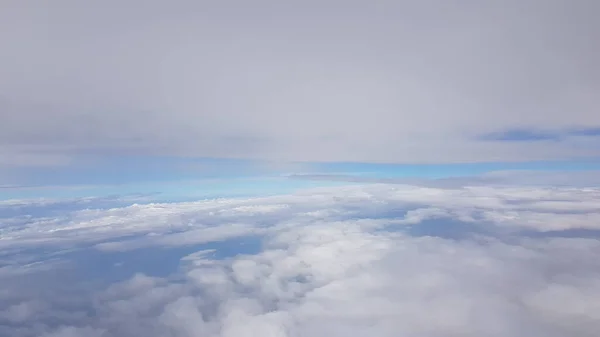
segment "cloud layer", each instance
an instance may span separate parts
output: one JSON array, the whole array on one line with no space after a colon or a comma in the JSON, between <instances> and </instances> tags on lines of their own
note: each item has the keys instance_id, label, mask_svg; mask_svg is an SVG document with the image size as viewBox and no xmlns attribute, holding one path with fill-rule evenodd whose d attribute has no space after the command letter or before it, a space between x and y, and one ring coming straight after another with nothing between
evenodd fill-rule
<instances>
[{"instance_id":1,"label":"cloud layer","mask_svg":"<svg viewBox=\"0 0 600 337\"><path fill-rule=\"evenodd\" d=\"M599 83L597 1L489 1L484 3L384 1L376 3L357 1L305 1L298 3L227 1L185 1L175 4L158 1L106 1L91 5L69 0L35 5L13 0L3 4L0 13L0 39L5 51L0 57L0 116L0 165L66 165L80 154L149 154L260 158L273 160L422 162L499 161L550 159L599 155L589 137L571 137L560 142L541 140L529 143L485 142L479 136L518 129L559 130L597 127L600 123L597 93Z\"/></svg>"},{"instance_id":2,"label":"cloud layer","mask_svg":"<svg viewBox=\"0 0 600 337\"><path fill-rule=\"evenodd\" d=\"M448 189L383 184L319 189L268 198L210 200L186 203L132 205L120 208L72 211L62 218L4 218L1 242L4 262L13 261L2 268L0 300L6 309L0 310L0 334L15 336L265 336L573 336L594 336L599 329L598 302L600 296L600 262L595 258L600 252L600 190L589 188L535 188L469 187ZM80 256L92 250L104 254L120 253L131 273L142 268L128 260L126 256L146 247L164 251L183 246L192 248L172 274L151 276L139 273L108 285L88 287L85 282L69 283L60 276L83 266L69 261L70 252ZM205 243L250 236L261 237L261 248L253 252L239 248L229 255L216 254L225 246L205 247Z\"/></svg>"}]
</instances>

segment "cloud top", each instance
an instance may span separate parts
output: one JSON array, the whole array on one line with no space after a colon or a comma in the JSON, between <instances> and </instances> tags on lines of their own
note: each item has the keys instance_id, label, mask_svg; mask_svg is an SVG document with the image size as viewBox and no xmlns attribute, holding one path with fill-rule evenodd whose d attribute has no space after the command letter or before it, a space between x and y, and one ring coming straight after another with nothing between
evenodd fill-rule
<instances>
[{"instance_id":1,"label":"cloud top","mask_svg":"<svg viewBox=\"0 0 600 337\"><path fill-rule=\"evenodd\" d=\"M6 309L0 311L0 334L15 336L169 336L426 336L594 336L600 327L596 299L600 298L600 264L595 257L600 253L598 234L600 191L592 188L526 188L481 186L446 189L400 185L376 184L336 188L325 188L265 198L224 199L182 203L133 205L128 207L71 211L65 218L7 218L2 221L2 258L12 263L1 268L0 279L5 284L0 299ZM84 256L90 251L119 257L122 261L104 272L106 278L117 269L142 270L143 260L127 255L148 247L163 254L177 247L191 247L191 251L180 258L177 270L167 275L136 274L99 286L92 281L69 283L59 275L73 275L71 270L85 267L69 261L69 256ZM236 247L232 237L260 237L259 251L240 250L229 255L214 255L220 249ZM206 249L206 241L227 243ZM40 246L50 253L40 256Z\"/></svg>"}]
</instances>

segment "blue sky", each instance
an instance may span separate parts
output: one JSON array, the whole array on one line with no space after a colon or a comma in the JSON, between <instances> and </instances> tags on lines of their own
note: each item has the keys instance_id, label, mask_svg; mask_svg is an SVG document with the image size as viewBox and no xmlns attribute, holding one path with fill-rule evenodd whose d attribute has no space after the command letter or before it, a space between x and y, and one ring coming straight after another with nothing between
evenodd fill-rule
<instances>
[{"instance_id":1,"label":"blue sky","mask_svg":"<svg viewBox=\"0 0 600 337\"><path fill-rule=\"evenodd\" d=\"M491 141L525 142L538 141L560 141L572 137L590 137L596 141L600 135L600 127L581 127L579 128L574 128L558 130L543 130L532 128L524 128L512 129L485 134L480 136L480 139Z\"/></svg>"},{"instance_id":2,"label":"blue sky","mask_svg":"<svg viewBox=\"0 0 600 337\"><path fill-rule=\"evenodd\" d=\"M71 198L76 197L141 194L164 200L177 200L197 198L283 193L306 187L339 185L341 182L291 180L286 177L293 174L346 175L373 178L416 178L435 179L457 177L472 177L495 171L518 170L556 172L579 172L600 170L600 160L515 162L509 163L476 163L415 165L337 162L339 163L303 163L281 167L259 161L226 159L199 159L189 158L128 156L129 157L108 157L83 160L78 164L50 169L44 168L34 168L18 169L14 187L4 187L0 189L0 199L31 198Z\"/></svg>"}]
</instances>

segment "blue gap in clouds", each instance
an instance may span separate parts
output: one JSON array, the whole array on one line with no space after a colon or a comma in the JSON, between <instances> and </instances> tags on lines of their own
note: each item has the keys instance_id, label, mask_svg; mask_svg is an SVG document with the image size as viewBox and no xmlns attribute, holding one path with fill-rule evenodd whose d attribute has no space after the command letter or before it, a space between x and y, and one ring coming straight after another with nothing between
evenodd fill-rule
<instances>
[{"instance_id":1,"label":"blue gap in clouds","mask_svg":"<svg viewBox=\"0 0 600 337\"><path fill-rule=\"evenodd\" d=\"M592 170L600 170L600 160L596 158L588 160L550 161L512 162L506 163L498 162L476 163L432 164L392 164L370 163L336 162L338 163L321 163L313 165L313 170L323 176L329 175L333 176L340 175L348 175L360 177L375 178L419 178L438 179L456 177L464 177L475 176L494 171L520 170L543 171L568 171L572 172Z\"/></svg>"},{"instance_id":2,"label":"blue gap in clouds","mask_svg":"<svg viewBox=\"0 0 600 337\"><path fill-rule=\"evenodd\" d=\"M181 258L193 253L204 250L215 250L215 252L207 255L207 258L218 260L233 257L237 255L255 254L261 251L262 243L262 238L255 236L246 236L220 241L177 247L162 247L158 246L143 248L122 252L105 252L90 248L73 253L64 257L74 263L70 276L76 280L86 282L112 283L128 279L137 273L142 273L149 276L164 277L176 273L180 266Z\"/></svg>"},{"instance_id":3,"label":"blue gap in clouds","mask_svg":"<svg viewBox=\"0 0 600 337\"><path fill-rule=\"evenodd\" d=\"M282 172L268 167L267 163L256 160L250 160L219 158L188 158L157 156L113 156L79 156L72 165L50 169L39 167L20 168L15 174L20 179L14 182L15 187L0 189L0 200L15 199L56 198L73 198L98 196L160 193L160 201L184 201L218 197L247 196L284 192L317 185L325 185L325 183L305 182L293 182L281 176Z\"/></svg>"},{"instance_id":4,"label":"blue gap in clouds","mask_svg":"<svg viewBox=\"0 0 600 337\"><path fill-rule=\"evenodd\" d=\"M596 127L594 128L582 128L574 129L569 132L569 135L574 136L598 137L600 137L600 127Z\"/></svg>"},{"instance_id":5,"label":"blue gap in clouds","mask_svg":"<svg viewBox=\"0 0 600 337\"><path fill-rule=\"evenodd\" d=\"M501 131L485 134L479 137L479 140L492 141L526 142L533 141L558 141L562 139L563 135L558 132L543 131L530 129L513 129L509 130Z\"/></svg>"},{"instance_id":6,"label":"blue gap in clouds","mask_svg":"<svg viewBox=\"0 0 600 337\"><path fill-rule=\"evenodd\" d=\"M545 231L527 230L513 230L509 228L502 228L492 223L486 221L470 222L465 222L450 218L437 218L424 220L417 224L405 226L389 226L383 229L390 232L402 231L412 236L423 237L427 236L453 240L459 240L470 239L477 236L481 236L492 237L497 239L508 240L519 238L546 239L553 238L590 239L600 239L600 230L579 228L562 230Z\"/></svg>"},{"instance_id":7,"label":"blue gap in clouds","mask_svg":"<svg viewBox=\"0 0 600 337\"><path fill-rule=\"evenodd\" d=\"M600 230L594 229L574 228L576 229L557 230L541 232L541 231L528 230L519 232L519 235L532 238L579 238L596 239L600 239Z\"/></svg>"},{"instance_id":8,"label":"blue gap in clouds","mask_svg":"<svg viewBox=\"0 0 600 337\"><path fill-rule=\"evenodd\" d=\"M493 163L419 164L392 164L345 162L323 163L302 163L306 170L301 170L299 174L322 176L318 181L297 181L301 179L289 179L275 171L268 172L260 168L257 162L228 159L187 159L163 157L112 157L93 165L76 166L50 170L38 168L24 169L23 176L32 184L38 184L38 188L6 188L0 190L0 199L61 198L97 197L115 195L153 195L150 201L169 202L194 200L219 197L241 197L287 193L303 188L350 185L351 181L341 179L347 177L383 179L414 178L437 179L476 176L493 171L516 170L549 171L575 171L600 170L600 161L596 158L588 160ZM600 129L589 128L576 131L580 133L600 134ZM335 179L328 180L328 175ZM201 166L197 171L195 165Z\"/></svg>"},{"instance_id":9,"label":"blue gap in clouds","mask_svg":"<svg viewBox=\"0 0 600 337\"><path fill-rule=\"evenodd\" d=\"M93 201L84 207L76 198L82 198L95 199L114 198L117 207L135 203L141 204L152 202L178 202L195 201L204 199L225 198L241 198L293 193L298 190L308 188L347 185L342 182L325 182L292 180L285 177L260 177L238 178L228 178L208 180L188 180L165 182L149 182L130 184L71 189L67 187L17 190L9 194L0 192L0 199L36 199L42 197L60 200L59 203L65 203L65 207L74 210L78 207L74 204L80 204L81 208L96 208ZM27 214L14 207L7 207L3 208L6 214L19 215ZM68 202L74 205L67 206ZM135 196L140 198L134 200Z\"/></svg>"},{"instance_id":10,"label":"blue gap in clouds","mask_svg":"<svg viewBox=\"0 0 600 337\"><path fill-rule=\"evenodd\" d=\"M149 182L164 182L200 179L242 177L258 176L264 171L258 161L230 159L224 158L197 158L154 156L118 156L114 155L97 157L83 156L77 157L72 165L50 169L39 167L20 168L18 174L24 181L22 183L35 186L102 185L131 184Z\"/></svg>"},{"instance_id":11,"label":"blue gap in clouds","mask_svg":"<svg viewBox=\"0 0 600 337\"><path fill-rule=\"evenodd\" d=\"M436 237L451 240L463 240L471 238L475 236L494 236L498 234L494 231L495 227L477 223L465 222L450 218L436 218L432 219L427 219L412 225L391 225L384 228L383 231L392 232L403 232L411 236L418 237Z\"/></svg>"},{"instance_id":12,"label":"blue gap in clouds","mask_svg":"<svg viewBox=\"0 0 600 337\"><path fill-rule=\"evenodd\" d=\"M580 127L578 128L574 128L555 130L542 130L531 128L519 128L503 130L500 131L483 134L477 137L478 140L489 141L520 142L545 141L560 141L569 137L596 137L600 136L600 127Z\"/></svg>"}]
</instances>

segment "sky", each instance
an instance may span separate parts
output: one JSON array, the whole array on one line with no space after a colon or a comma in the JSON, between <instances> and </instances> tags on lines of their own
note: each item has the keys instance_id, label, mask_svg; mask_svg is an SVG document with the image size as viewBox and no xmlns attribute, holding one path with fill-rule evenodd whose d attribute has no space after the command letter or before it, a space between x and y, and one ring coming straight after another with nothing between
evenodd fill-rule
<instances>
[{"instance_id":1,"label":"sky","mask_svg":"<svg viewBox=\"0 0 600 337\"><path fill-rule=\"evenodd\" d=\"M592 337L600 330L600 102L600 2L594 0L378 1L339 0L259 1L56 0L36 2L3 0L0 6L0 336L23 337L245 337L480 336L503 337Z\"/></svg>"}]
</instances>

